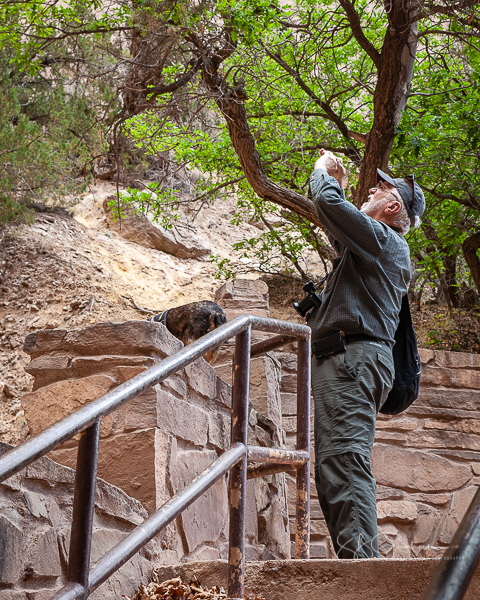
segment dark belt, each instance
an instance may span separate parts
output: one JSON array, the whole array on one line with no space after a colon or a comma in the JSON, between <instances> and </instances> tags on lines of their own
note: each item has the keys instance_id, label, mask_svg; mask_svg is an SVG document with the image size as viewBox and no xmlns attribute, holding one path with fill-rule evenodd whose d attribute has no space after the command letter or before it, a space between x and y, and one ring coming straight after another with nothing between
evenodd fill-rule
<instances>
[{"instance_id":1,"label":"dark belt","mask_svg":"<svg viewBox=\"0 0 480 600\"><path fill-rule=\"evenodd\" d=\"M355 341L368 341L388 345L388 342L366 334L358 334L344 335L343 332L338 332L312 341L312 354L318 359L331 355L346 351L348 343Z\"/></svg>"},{"instance_id":2,"label":"dark belt","mask_svg":"<svg viewBox=\"0 0 480 600\"><path fill-rule=\"evenodd\" d=\"M386 341L366 334L353 334L351 335L346 335L346 338L347 342L355 341L359 340L364 341L371 341L388 345L388 341L387 343Z\"/></svg>"}]
</instances>

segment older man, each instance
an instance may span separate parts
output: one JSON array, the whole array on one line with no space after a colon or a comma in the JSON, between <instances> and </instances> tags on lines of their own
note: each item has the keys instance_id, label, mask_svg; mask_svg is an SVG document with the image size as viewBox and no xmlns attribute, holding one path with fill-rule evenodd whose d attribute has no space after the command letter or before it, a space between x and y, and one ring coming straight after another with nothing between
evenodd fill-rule
<instances>
[{"instance_id":1,"label":"older man","mask_svg":"<svg viewBox=\"0 0 480 600\"><path fill-rule=\"evenodd\" d=\"M406 294L410 276L410 258L408 244L403 237L412 225L417 226L425 207L424 195L412 177L395 179L378 170L377 187L371 189L367 202L359 210L346 200L343 191L345 170L342 161L331 153L322 151L321 157L317 160L310 184L317 212L339 256L323 290L321 306L314 308L309 316L308 323L312 329L312 383L315 405L315 480L320 503L338 558L363 558L380 556L378 550L375 480L371 472L370 460L374 437L376 416L393 384L394 370L392 351L402 298Z\"/></svg>"}]
</instances>

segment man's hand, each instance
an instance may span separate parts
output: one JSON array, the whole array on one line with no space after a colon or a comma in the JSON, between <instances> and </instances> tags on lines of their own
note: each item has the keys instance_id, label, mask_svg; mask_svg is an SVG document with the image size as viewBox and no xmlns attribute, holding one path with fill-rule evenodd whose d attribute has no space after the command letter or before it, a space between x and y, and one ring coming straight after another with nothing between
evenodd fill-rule
<instances>
[{"instance_id":1,"label":"man's hand","mask_svg":"<svg viewBox=\"0 0 480 600\"><path fill-rule=\"evenodd\" d=\"M343 164L342 158L335 156L332 152L321 149L320 152L320 157L315 164L315 169L322 168L327 171L327 173L338 181L341 189L345 188L347 183L346 170Z\"/></svg>"}]
</instances>

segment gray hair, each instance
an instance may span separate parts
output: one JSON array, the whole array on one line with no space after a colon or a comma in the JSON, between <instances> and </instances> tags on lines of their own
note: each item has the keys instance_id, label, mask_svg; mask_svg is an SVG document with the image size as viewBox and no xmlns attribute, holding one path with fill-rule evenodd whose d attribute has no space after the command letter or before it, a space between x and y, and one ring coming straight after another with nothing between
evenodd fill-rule
<instances>
[{"instance_id":1,"label":"gray hair","mask_svg":"<svg viewBox=\"0 0 480 600\"><path fill-rule=\"evenodd\" d=\"M404 236L408 233L412 225L412 221L409 215L401 198L397 198L401 203L401 208L399 212L394 215L393 219L393 223L395 227L399 229L400 233Z\"/></svg>"}]
</instances>

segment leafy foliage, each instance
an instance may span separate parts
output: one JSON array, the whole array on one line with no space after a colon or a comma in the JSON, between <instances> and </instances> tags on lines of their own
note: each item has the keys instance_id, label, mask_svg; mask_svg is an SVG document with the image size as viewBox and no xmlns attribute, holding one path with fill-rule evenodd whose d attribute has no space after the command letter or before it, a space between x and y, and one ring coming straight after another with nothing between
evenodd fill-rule
<instances>
[{"instance_id":1,"label":"leafy foliage","mask_svg":"<svg viewBox=\"0 0 480 600\"><path fill-rule=\"evenodd\" d=\"M51 201L60 201L67 194L80 192L88 182L88 178L83 178L92 162L108 151L105 122L116 103L116 93L111 89L112 77L104 74L113 63L107 51L98 49L102 44L106 49L112 43L111 35L100 33L97 38L88 36L70 37L70 32L80 29L106 28L106 17L94 15L96 4L72 2L60 5L30 2L2 4L0 11L0 93L4 101L0 104L0 223L28 215L28 207L47 198Z\"/></svg>"},{"instance_id":2,"label":"leafy foliage","mask_svg":"<svg viewBox=\"0 0 480 600\"><path fill-rule=\"evenodd\" d=\"M224 0L196 3L185 0L138 0L134 3L118 2L107 5L96 0L70 0L60 3L27 2L5 2L0 8L0 45L9 68L1 83L6 101L0 133L1 201L3 221L21 214L25 202L56 189L61 193L73 187L80 172L103 156L119 165L130 142L140 152L162 161L190 186L190 197L176 193L167 175L140 191L130 187L123 200L170 228L182 204L188 201L194 219L204 204L235 193L238 201L234 221L262 222L265 230L256 237L243 240L235 247L246 269L295 272L302 278L310 276L309 249L313 247L327 270L335 256L321 229L272 202L261 201L248 182L244 168L231 143L232 124L219 116L219 99L206 84L205 68L219 69L219 90L224 80L227 94L241 90L241 99L263 168L273 183L308 197L310 172L319 148L330 149L345 156L351 176L346 198L356 198L358 189L365 189L362 173L369 136L375 125L379 59L391 39L403 35L393 30L391 6L367 0L316 3L309 0L298 0L292 4L254 0ZM414 172L427 197L427 211L423 229L409 236L417 268L416 286L437 286L451 303L474 283L462 255L462 244L479 230L479 94L480 60L476 42L480 36L479 13L477 6L446 11L439 5L425 3L420 16L415 70L410 97L397 128L389 163L395 175ZM232 264L216 259L224 276L234 276ZM348 15L349 6L356 12L356 26Z\"/></svg>"}]
</instances>

